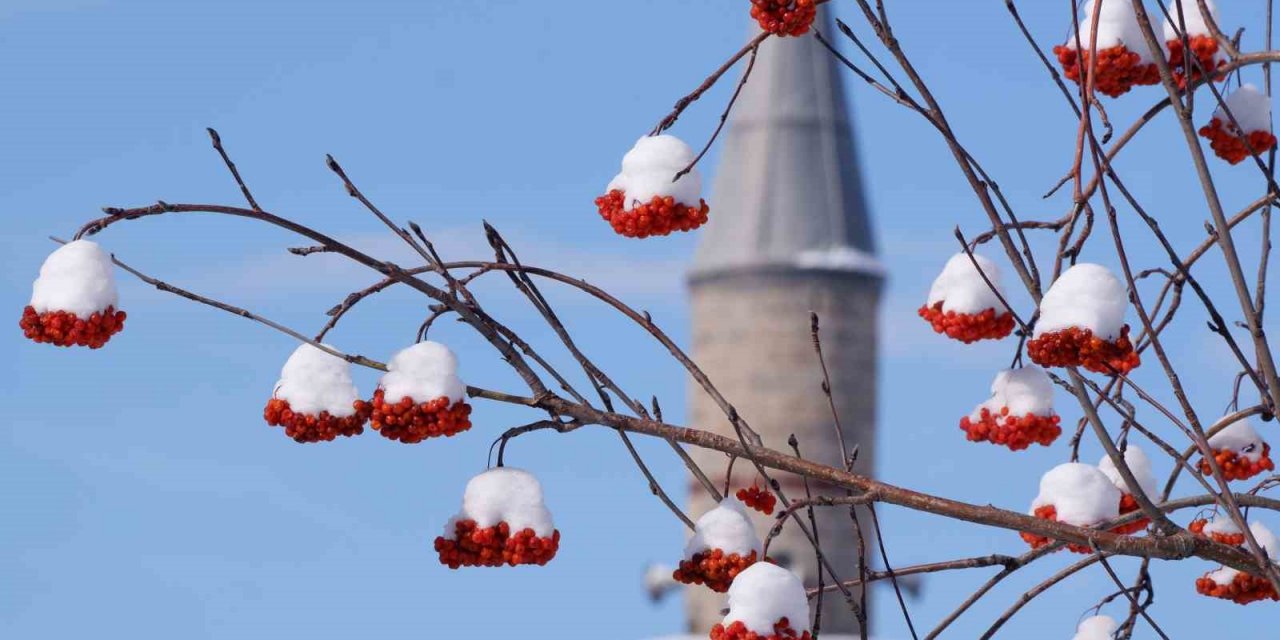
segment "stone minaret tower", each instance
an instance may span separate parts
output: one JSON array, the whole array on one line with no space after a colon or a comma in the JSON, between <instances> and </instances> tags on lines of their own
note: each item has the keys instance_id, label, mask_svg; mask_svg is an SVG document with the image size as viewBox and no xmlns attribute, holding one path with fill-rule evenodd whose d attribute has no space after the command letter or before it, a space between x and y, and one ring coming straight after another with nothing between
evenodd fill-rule
<instances>
[{"instance_id":1,"label":"stone minaret tower","mask_svg":"<svg viewBox=\"0 0 1280 640\"><path fill-rule=\"evenodd\" d=\"M866 474L873 471L877 388L877 316L882 273L877 260L849 114L837 62L814 37L768 39L761 47L754 71L733 111L711 197L712 212L690 272L693 358L770 447L786 451L789 435L796 434L805 457L839 466L842 460L827 402L820 388L821 374L810 337L810 310L821 316L823 345L847 445L861 447L856 469ZM819 531L827 554L846 580L856 575L856 544L847 510L827 509L820 514ZM770 548L770 555L815 585L819 565L803 533L790 524ZM722 616L724 597L702 588L690 588L687 595L690 632L705 634ZM733 436L732 428L717 406L695 385L690 389L692 426ZM858 623L838 595L828 598L823 617L823 636L856 633ZM697 451L697 462L719 483L727 461L721 453ZM695 518L715 505L696 482L691 484L690 513ZM735 465L734 490L750 484L757 474L750 463L741 460ZM789 497L804 496L798 478L777 476ZM824 7L817 23L825 35L836 33ZM760 516L762 536L774 520Z\"/></svg>"}]
</instances>

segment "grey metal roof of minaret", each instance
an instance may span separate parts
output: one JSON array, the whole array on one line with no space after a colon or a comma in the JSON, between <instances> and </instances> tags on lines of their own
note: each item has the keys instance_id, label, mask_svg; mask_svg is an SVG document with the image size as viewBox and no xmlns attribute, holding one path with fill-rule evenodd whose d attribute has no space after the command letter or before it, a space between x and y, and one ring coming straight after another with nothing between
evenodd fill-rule
<instances>
[{"instance_id":1,"label":"grey metal roof of minaret","mask_svg":"<svg viewBox=\"0 0 1280 640\"><path fill-rule=\"evenodd\" d=\"M756 270L819 269L880 275L858 157L838 62L814 36L768 38L760 47L755 67L731 113L709 202L712 212L700 240L690 272L691 280ZM816 24L826 36L835 33L829 9L823 6Z\"/></svg>"}]
</instances>

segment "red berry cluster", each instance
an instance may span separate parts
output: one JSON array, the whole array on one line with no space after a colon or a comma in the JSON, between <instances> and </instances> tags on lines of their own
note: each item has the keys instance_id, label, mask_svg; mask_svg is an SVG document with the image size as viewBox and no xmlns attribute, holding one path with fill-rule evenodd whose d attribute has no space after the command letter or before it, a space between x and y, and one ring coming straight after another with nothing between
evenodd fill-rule
<instances>
[{"instance_id":1,"label":"red berry cluster","mask_svg":"<svg viewBox=\"0 0 1280 640\"><path fill-rule=\"evenodd\" d=\"M1223 533L1214 531L1209 533L1207 537L1218 543L1235 546L1239 546L1245 544L1245 535L1242 533ZM1188 527L1191 532L1201 537L1205 537L1204 529L1208 522L1206 519L1198 519L1191 522Z\"/></svg>"},{"instance_id":2,"label":"red berry cluster","mask_svg":"<svg viewBox=\"0 0 1280 640\"><path fill-rule=\"evenodd\" d=\"M369 419L372 409L369 403L359 400L354 402L355 414L340 419L323 410L319 415L294 412L288 401L277 398L271 398L264 409L264 418L270 426L284 426L286 435L300 443L309 443L334 440L337 436L353 436L363 434L363 425Z\"/></svg>"},{"instance_id":3,"label":"red berry cluster","mask_svg":"<svg viewBox=\"0 0 1280 640\"><path fill-rule=\"evenodd\" d=\"M442 396L429 402L415 404L412 398L406 397L395 403L389 403L384 400L384 389L377 389L372 400L371 426L385 437L408 444L417 443L432 437L449 437L470 429L471 425L469 418L471 406L463 400L451 404L448 397Z\"/></svg>"},{"instance_id":4,"label":"red berry cluster","mask_svg":"<svg viewBox=\"0 0 1280 640\"><path fill-rule=\"evenodd\" d=\"M1094 81L1096 91L1114 98L1127 93L1133 86L1157 84L1160 80L1157 66L1153 63L1143 63L1140 56L1122 45L1099 50ZM1054 48L1054 52L1063 68L1066 76L1077 83L1081 83L1089 68L1089 54L1087 50L1082 53L1071 47L1060 45Z\"/></svg>"},{"instance_id":5,"label":"red berry cluster","mask_svg":"<svg viewBox=\"0 0 1280 640\"><path fill-rule=\"evenodd\" d=\"M773 633L768 635L761 635L749 630L742 621L736 621L727 626L718 623L711 629L710 640L811 640L812 636L808 631L798 633L790 624L787 618L783 616L774 626Z\"/></svg>"},{"instance_id":6,"label":"red berry cluster","mask_svg":"<svg viewBox=\"0 0 1280 640\"><path fill-rule=\"evenodd\" d=\"M1192 55L1195 59L1190 69L1186 68L1183 44L1181 39L1175 39L1167 41L1167 46L1169 54L1169 63L1179 87L1185 89L1188 83L1200 80L1204 75L1202 70L1214 70L1214 81L1225 81L1225 74L1216 73L1219 68L1225 65L1225 61L1218 58L1219 45L1215 38L1208 35L1196 35L1188 39Z\"/></svg>"},{"instance_id":7,"label":"red berry cluster","mask_svg":"<svg viewBox=\"0 0 1280 640\"><path fill-rule=\"evenodd\" d=\"M1010 416L1008 407L1003 407L998 415L985 408L981 409L979 420L974 421L967 415L960 420L960 427L967 435L968 440L974 442L986 441L1007 447L1014 452L1026 449L1034 442L1048 447L1061 435L1060 416L1043 416L1028 414L1020 417Z\"/></svg>"},{"instance_id":8,"label":"red berry cluster","mask_svg":"<svg viewBox=\"0 0 1280 640\"><path fill-rule=\"evenodd\" d=\"M75 314L65 311L47 311L39 314L29 304L24 310L19 324L27 338L38 343L49 343L60 347L79 346L86 346L92 349L100 348L115 334L123 330L126 313L109 306L104 310L94 313L87 319L80 319Z\"/></svg>"},{"instance_id":9,"label":"red berry cluster","mask_svg":"<svg viewBox=\"0 0 1280 640\"><path fill-rule=\"evenodd\" d=\"M1115 372L1126 374L1141 364L1141 360L1128 337L1129 327L1125 324L1115 341L1108 341L1094 336L1091 330L1075 327L1043 334L1027 342L1027 353L1034 362L1044 367L1063 366L1082 366L1090 371L1109 375Z\"/></svg>"},{"instance_id":10,"label":"red berry cluster","mask_svg":"<svg viewBox=\"0 0 1280 640\"><path fill-rule=\"evenodd\" d=\"M1265 578L1245 573L1238 573L1234 577L1232 582L1225 585L1219 584L1207 575L1197 579L1195 584L1197 592L1203 595L1228 600L1243 605L1262 600L1280 600L1279 596L1270 582Z\"/></svg>"},{"instance_id":11,"label":"red berry cluster","mask_svg":"<svg viewBox=\"0 0 1280 640\"><path fill-rule=\"evenodd\" d=\"M737 553L727 554L721 549L718 548L695 553L691 559L681 561L678 568L673 572L673 579L678 582L690 585L703 584L715 592L726 592L735 577L744 570L757 562L758 554L754 550L744 557ZM771 561L768 557L765 562Z\"/></svg>"},{"instance_id":12,"label":"red berry cluster","mask_svg":"<svg viewBox=\"0 0 1280 640\"><path fill-rule=\"evenodd\" d=\"M1038 549L1051 543L1053 539L1028 532L1020 532L1020 536L1034 549ZM1057 521L1056 512L1056 508L1052 505L1043 505L1035 509L1033 515L1038 518L1051 521ZM1071 543L1067 543L1066 548L1070 551L1081 554L1089 554L1093 553L1090 546Z\"/></svg>"},{"instance_id":13,"label":"red berry cluster","mask_svg":"<svg viewBox=\"0 0 1280 640\"><path fill-rule=\"evenodd\" d=\"M1276 146L1277 139L1271 132L1263 130L1250 132L1247 136L1248 146L1234 127L1216 117L1199 130L1199 134L1210 141L1211 147L1216 155L1232 165L1238 164L1250 156L1250 149L1259 154L1266 152Z\"/></svg>"},{"instance_id":14,"label":"red berry cluster","mask_svg":"<svg viewBox=\"0 0 1280 640\"><path fill-rule=\"evenodd\" d=\"M816 17L817 7L814 0L752 0L751 15L765 32L780 36L799 36L808 32Z\"/></svg>"},{"instance_id":15,"label":"red berry cluster","mask_svg":"<svg viewBox=\"0 0 1280 640\"><path fill-rule=\"evenodd\" d=\"M1270 444L1263 443L1262 455L1256 462L1229 449L1214 450L1214 457L1222 471L1224 479L1229 481L1249 479L1264 471L1272 471L1275 467L1274 462L1269 458ZM1207 475L1213 473L1207 460L1202 459L1198 466L1201 473Z\"/></svg>"},{"instance_id":16,"label":"red berry cluster","mask_svg":"<svg viewBox=\"0 0 1280 640\"><path fill-rule=\"evenodd\" d=\"M627 210L627 198L622 190L615 189L596 199L595 203L602 218L609 222L615 232L625 237L640 238L668 235L674 231L692 231L708 221L709 207L703 199L697 208L678 203L672 196L655 196L648 202Z\"/></svg>"},{"instance_id":17,"label":"red berry cluster","mask_svg":"<svg viewBox=\"0 0 1280 640\"><path fill-rule=\"evenodd\" d=\"M453 570L463 566L492 567L527 565L544 565L554 557L559 549L560 532L556 529L550 537L539 537L533 529L526 528L512 535L508 523L502 522L493 527L479 528L474 520L460 520L455 523L454 540L442 536L435 539L434 546L439 555L440 562Z\"/></svg>"},{"instance_id":18,"label":"red berry cluster","mask_svg":"<svg viewBox=\"0 0 1280 640\"><path fill-rule=\"evenodd\" d=\"M1131 535L1145 530L1150 523L1150 520L1146 518L1141 518L1130 523L1117 526L1110 531L1119 535ZM1119 515L1123 516L1141 509L1135 498L1130 493L1123 493L1121 497L1119 509Z\"/></svg>"},{"instance_id":19,"label":"red berry cluster","mask_svg":"<svg viewBox=\"0 0 1280 640\"><path fill-rule=\"evenodd\" d=\"M918 315L930 323L935 332L963 342L967 344L986 339L1001 339L1008 336L1013 330L1015 323L1012 313L1006 312L998 315L994 309L987 309L977 314L967 314L941 310L944 302L940 301L931 306L926 304L918 310Z\"/></svg>"},{"instance_id":20,"label":"red berry cluster","mask_svg":"<svg viewBox=\"0 0 1280 640\"><path fill-rule=\"evenodd\" d=\"M749 507L757 511L766 515L772 515L777 501L776 496L771 492L764 489L753 483L751 487L740 489L735 494L738 499Z\"/></svg>"}]
</instances>

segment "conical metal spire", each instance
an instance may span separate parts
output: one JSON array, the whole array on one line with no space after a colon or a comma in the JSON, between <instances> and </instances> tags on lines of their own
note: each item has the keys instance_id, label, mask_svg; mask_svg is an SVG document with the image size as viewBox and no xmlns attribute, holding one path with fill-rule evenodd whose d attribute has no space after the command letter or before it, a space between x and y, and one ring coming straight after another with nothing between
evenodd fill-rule
<instances>
[{"instance_id":1,"label":"conical metal spire","mask_svg":"<svg viewBox=\"0 0 1280 640\"><path fill-rule=\"evenodd\" d=\"M813 36L771 38L762 43L754 69L732 113L711 197L711 218L702 235L690 274L692 280L757 270L814 269L880 274L859 168L838 62ZM819 19L824 33L834 33L829 12L823 7Z\"/></svg>"}]
</instances>

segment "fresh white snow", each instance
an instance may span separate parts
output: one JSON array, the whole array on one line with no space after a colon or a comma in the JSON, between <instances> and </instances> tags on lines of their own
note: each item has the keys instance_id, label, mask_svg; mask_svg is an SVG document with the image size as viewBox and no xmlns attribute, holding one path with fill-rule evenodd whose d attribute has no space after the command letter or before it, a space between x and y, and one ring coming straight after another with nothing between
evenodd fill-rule
<instances>
[{"instance_id":1,"label":"fresh white snow","mask_svg":"<svg viewBox=\"0 0 1280 640\"><path fill-rule=\"evenodd\" d=\"M1208 521L1203 529L1205 535L1215 534L1224 535L1237 535L1243 532L1240 527L1231 517L1224 514L1218 514Z\"/></svg>"},{"instance_id":2,"label":"fresh white snow","mask_svg":"<svg viewBox=\"0 0 1280 640\"><path fill-rule=\"evenodd\" d=\"M1271 99L1252 84L1245 84L1223 98L1223 104L1229 109L1231 114L1239 124L1242 131L1247 134L1259 131L1271 131ZM1223 126L1229 129L1233 127L1232 121L1220 104L1212 117L1219 120Z\"/></svg>"},{"instance_id":3,"label":"fresh white snow","mask_svg":"<svg viewBox=\"0 0 1280 640\"><path fill-rule=\"evenodd\" d=\"M971 421L980 419L982 409L987 409L994 415L1000 415L1003 409L1008 407L1010 416L1020 417L1028 415L1047 417L1054 415L1053 406L1053 383L1043 368L1035 365L1031 365L1020 368L1001 371L995 378L991 387L992 397L978 406L970 416Z\"/></svg>"},{"instance_id":4,"label":"fresh white snow","mask_svg":"<svg viewBox=\"0 0 1280 640\"><path fill-rule=\"evenodd\" d=\"M1154 474L1150 460L1143 450L1134 444L1129 444L1124 453L1124 461L1137 481L1143 493L1153 500L1159 500L1158 482ZM1121 492L1132 495L1136 493L1128 487L1110 457L1104 454L1098 466L1100 470L1104 473Z\"/></svg>"},{"instance_id":5,"label":"fresh white snow","mask_svg":"<svg viewBox=\"0 0 1280 640\"><path fill-rule=\"evenodd\" d=\"M718 505L701 516L695 523L695 530L685 547L684 558L689 560L697 553L713 549L721 549L726 555L736 553L745 557L754 551L759 555L763 553L762 544L749 517L746 507L734 497L730 496L723 499Z\"/></svg>"},{"instance_id":6,"label":"fresh white snow","mask_svg":"<svg viewBox=\"0 0 1280 640\"><path fill-rule=\"evenodd\" d=\"M927 304L931 307L938 302L943 302L942 310L965 314L976 314L989 309L995 309L998 314L1007 311L996 294L983 278L984 273L1001 295L1004 295L1000 268L991 260L975 253L972 261L967 253L962 252L956 254L949 259L940 275L934 280L929 293ZM980 267L981 271L973 265L975 261Z\"/></svg>"},{"instance_id":7,"label":"fresh white snow","mask_svg":"<svg viewBox=\"0 0 1280 640\"><path fill-rule=\"evenodd\" d=\"M1039 494L1033 503L1031 513L1040 506L1053 505L1056 510L1056 517L1059 522L1080 526L1091 526L1118 517L1121 494L1109 478L1096 467L1080 463L1064 463L1047 472L1041 479Z\"/></svg>"},{"instance_id":8,"label":"fresh white snow","mask_svg":"<svg viewBox=\"0 0 1280 640\"><path fill-rule=\"evenodd\" d=\"M1138 54L1144 63L1154 62L1145 40L1136 14L1129 0L1101 0L1102 5L1100 10L1097 33L1096 47L1099 51L1121 45ZM1086 50L1090 48L1093 12L1096 0L1090 0L1085 6L1079 18L1079 38L1080 48ZM1076 48L1076 37L1069 37L1066 46L1070 48Z\"/></svg>"},{"instance_id":9,"label":"fresh white snow","mask_svg":"<svg viewBox=\"0 0 1280 640\"><path fill-rule=\"evenodd\" d=\"M1255 521L1250 524L1250 530L1259 545L1273 562L1280 562L1280 541L1262 522ZM1240 572L1232 567L1223 567L1209 573L1208 577L1220 585L1229 585Z\"/></svg>"},{"instance_id":10,"label":"fresh white snow","mask_svg":"<svg viewBox=\"0 0 1280 640\"><path fill-rule=\"evenodd\" d=\"M443 534L446 539L454 539L456 522L463 520L474 520L478 528L488 528L506 521L513 534L529 527L540 537L550 537L555 529L551 513L545 506L542 488L537 478L528 472L510 467L499 467L484 472L472 478L466 487L461 511L449 521Z\"/></svg>"},{"instance_id":11,"label":"fresh white snow","mask_svg":"<svg viewBox=\"0 0 1280 640\"><path fill-rule=\"evenodd\" d=\"M384 391L384 400L389 403L395 403L408 396L416 403L429 402L443 396L448 397L454 404L465 398L465 386L457 376L458 360L451 350L442 344L425 340L399 352L388 362L388 372L382 376L379 385Z\"/></svg>"},{"instance_id":12,"label":"fresh white snow","mask_svg":"<svg viewBox=\"0 0 1280 640\"><path fill-rule=\"evenodd\" d=\"M1101 615L1088 618L1080 622L1073 640L1112 640L1114 634L1119 628L1118 622L1109 616Z\"/></svg>"},{"instance_id":13,"label":"fresh white snow","mask_svg":"<svg viewBox=\"0 0 1280 640\"><path fill-rule=\"evenodd\" d=\"M1264 442L1248 419L1240 419L1224 428L1209 438L1208 443L1212 449L1217 450L1227 449L1254 462L1260 460L1263 454Z\"/></svg>"},{"instance_id":14,"label":"fresh white snow","mask_svg":"<svg viewBox=\"0 0 1280 640\"><path fill-rule=\"evenodd\" d=\"M1182 0L1182 7L1175 0L1167 3L1170 15L1165 19L1163 27L1163 37L1167 41L1180 39L1180 32L1183 26L1188 37L1207 36L1211 33L1204 15L1201 11L1196 0ZM1206 0L1206 5L1214 22L1218 24L1219 12L1213 0Z\"/></svg>"},{"instance_id":15,"label":"fresh white snow","mask_svg":"<svg viewBox=\"0 0 1280 640\"><path fill-rule=\"evenodd\" d=\"M1037 322L1034 333L1035 337L1073 327L1077 327L1091 330L1095 336L1105 340L1114 340L1119 336L1128 304L1127 288L1111 271L1100 265L1088 263L1078 263L1065 271L1052 285L1040 302L1040 318Z\"/></svg>"},{"instance_id":16,"label":"fresh white snow","mask_svg":"<svg viewBox=\"0 0 1280 640\"><path fill-rule=\"evenodd\" d=\"M294 412L315 415L326 412L335 417L344 418L355 414L354 403L359 397L358 390L351 378L349 362L309 344L304 343L297 348L285 363L279 380L276 384L275 397L287 401Z\"/></svg>"},{"instance_id":17,"label":"fresh white snow","mask_svg":"<svg viewBox=\"0 0 1280 640\"><path fill-rule=\"evenodd\" d=\"M803 584L799 578L789 570L770 563L758 562L740 573L733 581L728 591L729 614L724 618L725 627L739 620L751 631L761 635L772 635L776 622L785 617L798 634L810 630L808 602Z\"/></svg>"},{"instance_id":18,"label":"fresh white snow","mask_svg":"<svg viewBox=\"0 0 1280 640\"><path fill-rule=\"evenodd\" d=\"M654 136L646 136L639 139L634 146L623 158L621 172L608 184L607 191L618 189L625 192L627 209L637 202L645 205L655 196L672 197L679 203L692 207L700 206L702 186L701 174L696 167L677 181L673 182L675 175L689 165L697 157L692 148L677 137L665 134Z\"/></svg>"},{"instance_id":19,"label":"fresh white snow","mask_svg":"<svg viewBox=\"0 0 1280 640\"><path fill-rule=\"evenodd\" d=\"M34 283L30 304L36 312L63 311L71 313L82 319L87 319L95 313L105 310L109 306L118 306L118 295L115 283L110 255L97 244L86 240L76 240L60 247L46 258Z\"/></svg>"}]
</instances>

